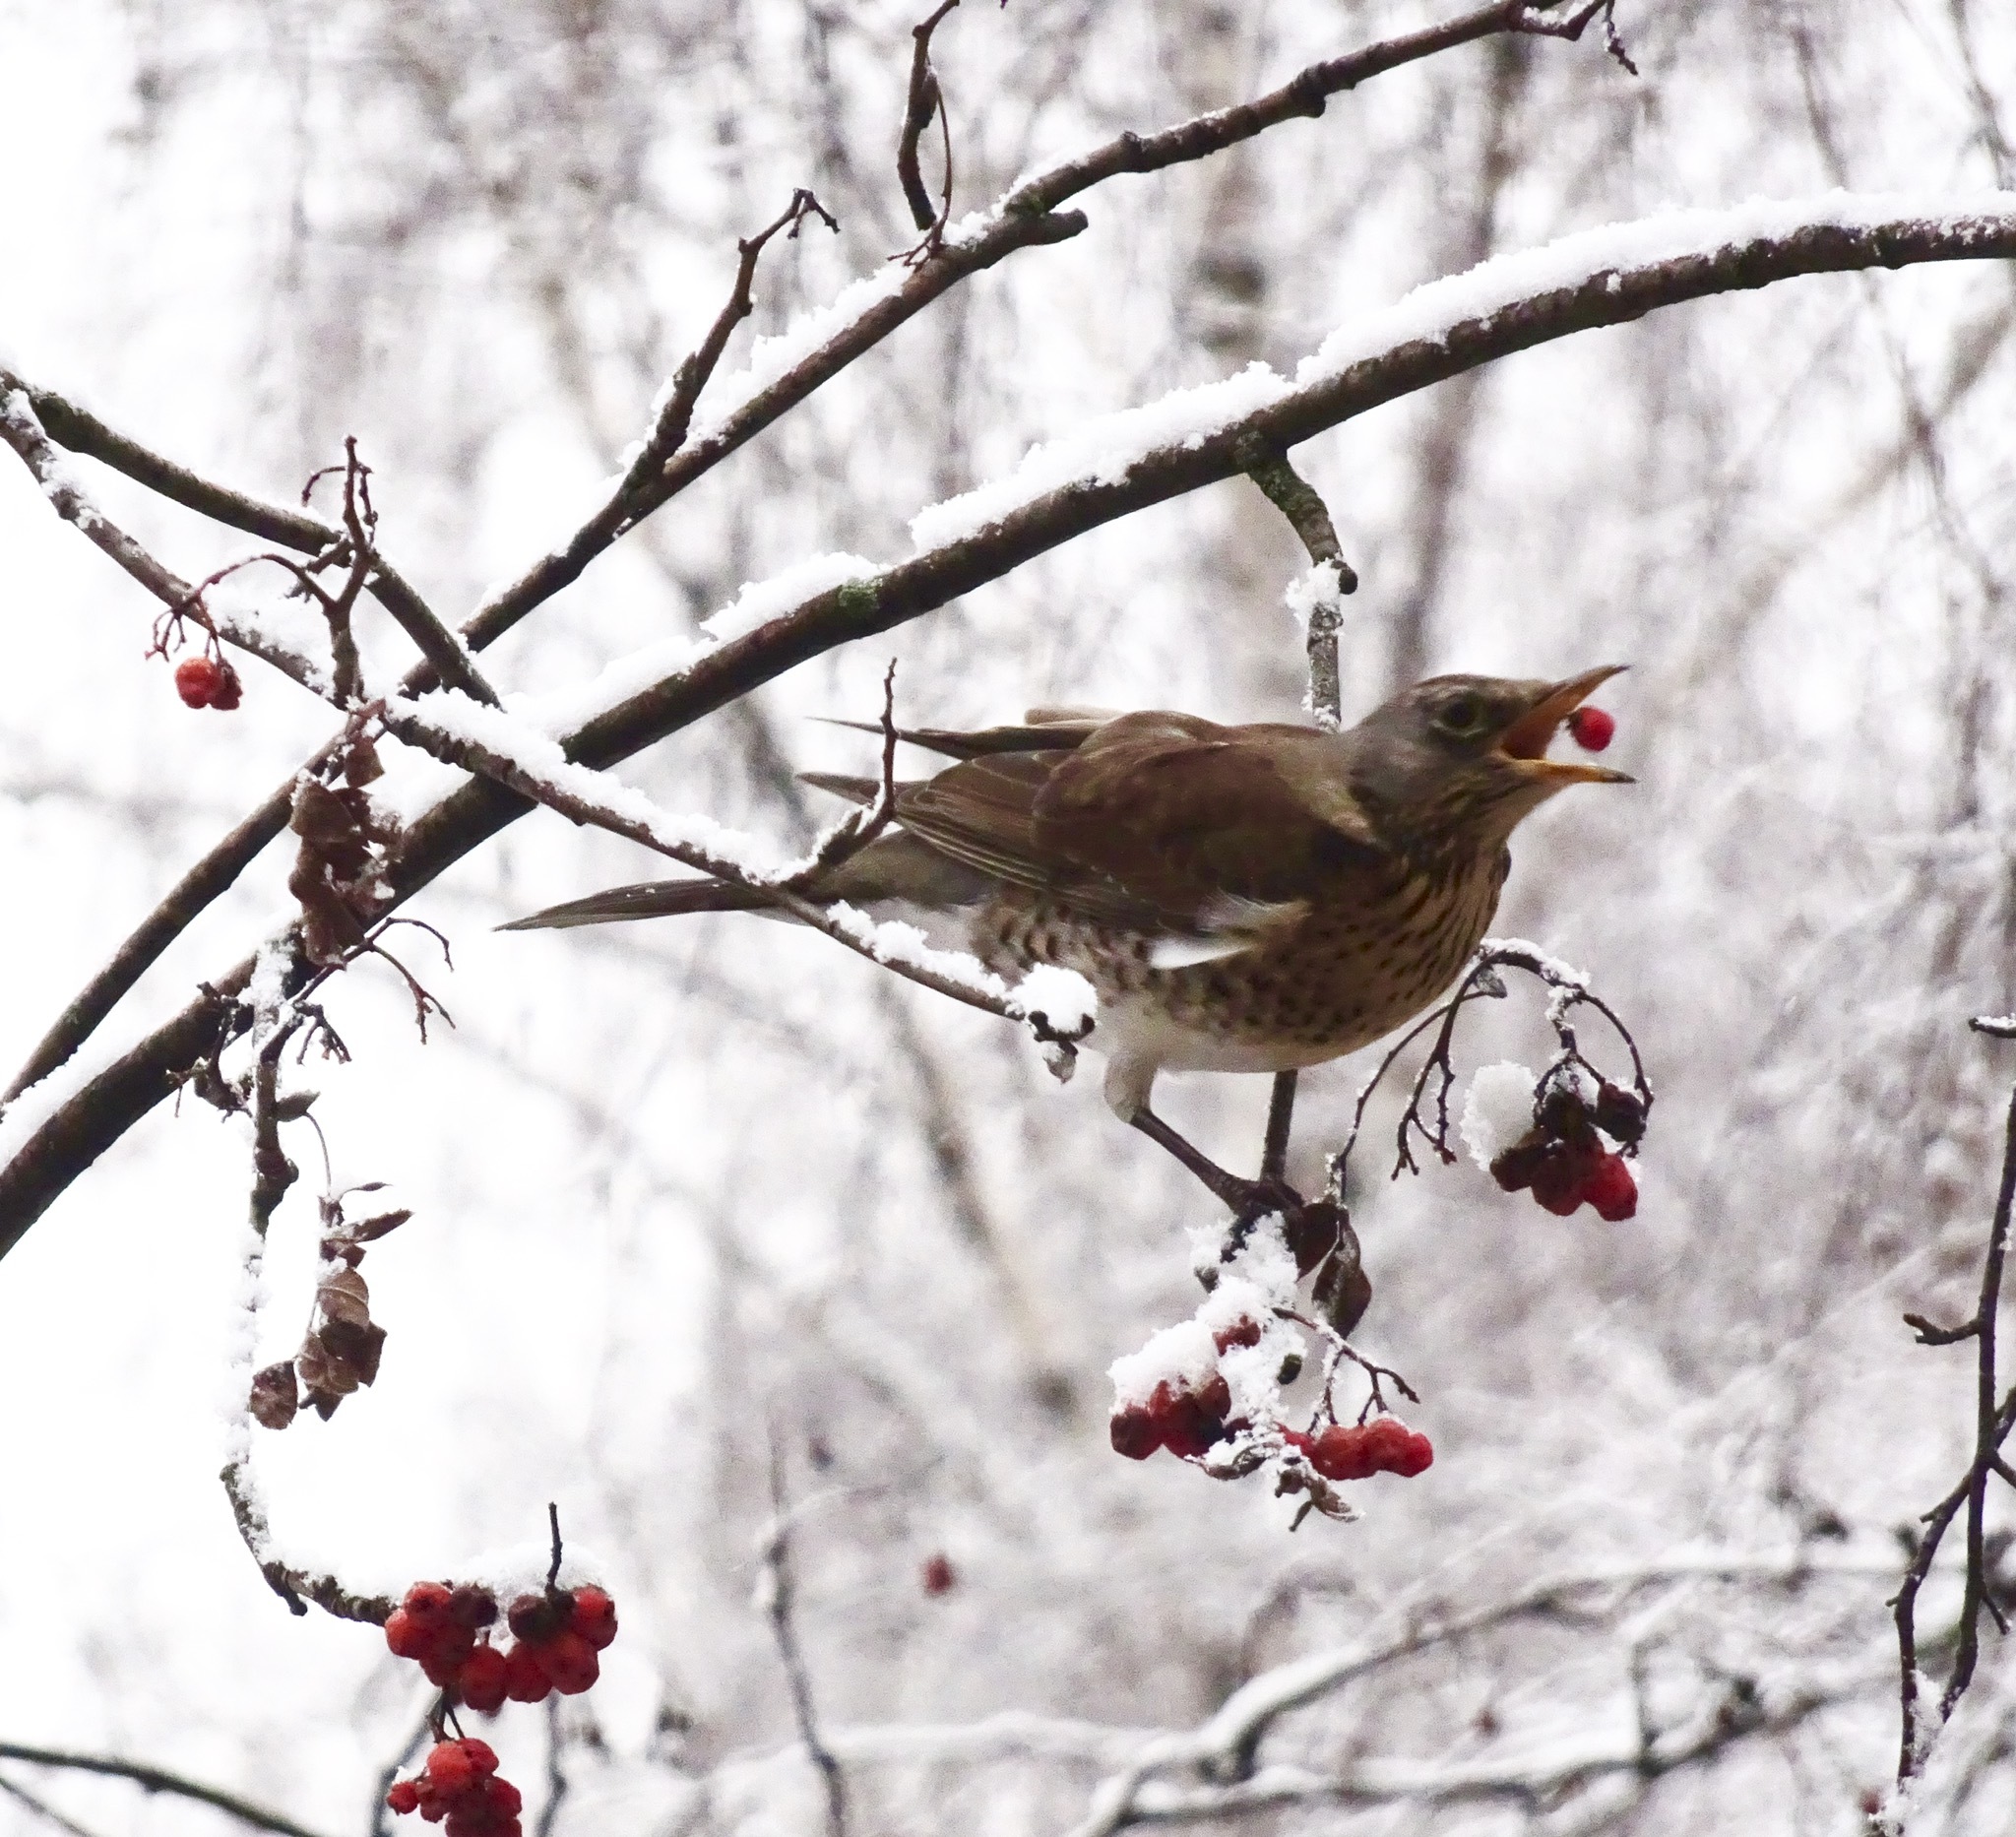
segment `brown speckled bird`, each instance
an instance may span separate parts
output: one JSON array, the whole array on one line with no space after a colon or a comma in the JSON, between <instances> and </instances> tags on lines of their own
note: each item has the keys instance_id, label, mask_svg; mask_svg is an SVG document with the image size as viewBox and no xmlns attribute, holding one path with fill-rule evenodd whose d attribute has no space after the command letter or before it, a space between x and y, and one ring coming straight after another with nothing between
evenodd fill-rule
<instances>
[{"instance_id":1,"label":"brown speckled bird","mask_svg":"<svg viewBox=\"0 0 2016 1837\"><path fill-rule=\"evenodd\" d=\"M1414 1018L1452 982L1486 931L1509 867L1509 835L1541 803L1574 783L1630 783L1618 770L1544 756L1561 724L1619 666L1605 666L1556 682L1450 674L1417 683L1339 734L1283 723L1228 727L1180 713L1034 710L1023 725L975 731L912 730L903 737L959 760L930 778L899 786L893 828L804 891L808 897L957 917L965 944L991 969L1013 975L1045 963L1083 973L1100 997L1093 1045L1106 1055L1105 1097L1114 1111L1196 1165L1148 1105L1160 1069L1275 1072L1317 1064L1368 1045ZM629 886L547 910L505 928L563 926L680 913L762 909L764 894L707 879ZM879 781L810 774L807 781L862 802L875 796Z\"/></svg>"}]
</instances>

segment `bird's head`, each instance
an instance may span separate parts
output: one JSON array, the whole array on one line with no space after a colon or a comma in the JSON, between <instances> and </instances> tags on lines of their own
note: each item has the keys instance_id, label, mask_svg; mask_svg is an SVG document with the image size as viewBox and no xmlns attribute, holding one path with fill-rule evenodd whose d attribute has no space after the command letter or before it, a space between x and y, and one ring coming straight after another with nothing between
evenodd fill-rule
<instances>
[{"instance_id":1,"label":"bird's head","mask_svg":"<svg viewBox=\"0 0 2016 1837\"><path fill-rule=\"evenodd\" d=\"M1557 792L1578 783L1631 783L1630 775L1586 761L1548 759L1547 748L1564 723L1595 689L1625 666L1600 666L1560 681L1519 680L1474 675L1446 675L1423 680L1383 704L1351 730L1353 792L1389 823L1426 846L1500 847L1520 821Z\"/></svg>"}]
</instances>

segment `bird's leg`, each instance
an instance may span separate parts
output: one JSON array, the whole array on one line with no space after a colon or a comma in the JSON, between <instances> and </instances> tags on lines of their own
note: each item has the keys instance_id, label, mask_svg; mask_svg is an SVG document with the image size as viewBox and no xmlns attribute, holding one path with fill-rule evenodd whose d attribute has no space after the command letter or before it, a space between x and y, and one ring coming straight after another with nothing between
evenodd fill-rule
<instances>
[{"instance_id":1,"label":"bird's leg","mask_svg":"<svg viewBox=\"0 0 2016 1837\"><path fill-rule=\"evenodd\" d=\"M1300 1207L1300 1198L1277 1172L1264 1172L1260 1179L1246 1179L1219 1166L1144 1105L1129 1119L1132 1125L1170 1153L1229 1209L1240 1222L1248 1222L1268 1211L1288 1212Z\"/></svg>"}]
</instances>

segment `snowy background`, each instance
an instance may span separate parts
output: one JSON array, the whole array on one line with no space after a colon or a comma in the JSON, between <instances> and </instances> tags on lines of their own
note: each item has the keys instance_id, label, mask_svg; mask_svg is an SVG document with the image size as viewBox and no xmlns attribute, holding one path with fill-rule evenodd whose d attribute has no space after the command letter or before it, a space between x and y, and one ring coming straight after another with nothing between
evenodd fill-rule
<instances>
[{"instance_id":1,"label":"snowy background","mask_svg":"<svg viewBox=\"0 0 2016 1837\"><path fill-rule=\"evenodd\" d=\"M338 1184L382 1178L414 1220L370 1255L374 1312L392 1334L376 1387L257 1446L280 1544L365 1590L453 1573L542 1536L546 1500L617 1598L624 1630L593 1694L488 1731L535 1815L562 1776L558 1832L812 1832L822 1816L757 1590L774 1435L797 1505L798 1637L861 1832L1067 1832L1152 1731L1191 1729L1246 1680L1305 1655L1382 1650L1442 1613L1485 1617L1336 1687L1273 1727L1268 1763L1369 1784L1365 1801L1255 1809L1204 1829L1852 1831L1894 1766L1898 1536L1966 1464L1972 1357L1915 1348L1898 1315L1971 1307L2012 1063L1964 1021L2016 1005L2009 657L2016 618L2016 270L1969 265L1791 283L1557 343L1372 412L1300 450L1363 581L1344 624L1347 719L1429 671L1634 667L1605 692L1636 789L1570 793L1522 830L1499 924L1575 962L1630 1020L1660 1092L1633 1223L1551 1218L1464 1163L1396 1183L1361 1150L1353 1203L1376 1296L1358 1342L1416 1381L1435 1467L1355 1489L1361 1522L1286 1527L1260 1490L1108 1451L1106 1364L1196 1304L1188 1235L1215 1208L1161 1152L1112 1121L1090 1075L1060 1090L1013 1029L898 982L822 938L742 918L499 936L502 918L662 868L640 851L539 813L470 856L412 908L454 941L452 974L410 932L406 954L455 1016L422 1046L398 979L366 962L330 992L354 1064L312 1071ZM916 10L804 0L0 1L0 360L204 474L284 501L354 433L372 467L385 551L454 618L568 532L727 293L735 245L809 183L842 222L772 246L729 364L914 240L892 168ZM1102 412L1314 351L1337 324L1489 256L1657 210L1853 189L1960 197L2016 182L2016 16L1984 0L1839 8L1783 0L1623 4L1637 82L1587 41L1496 38L1380 79L1225 158L1092 192L1088 233L979 275L687 494L484 657L501 687L558 696L810 555L904 555L912 518ZM427 1698L371 1629L286 1615L244 1554L219 1483L241 1279L246 1135L190 1100L158 1109L49 1210L0 1271L0 1741L147 1759L253 1798L321 1834L359 1833ZM1055 701L1284 719L1302 693L1291 533L1236 480L1102 529L934 615L807 666L624 768L661 802L801 847L829 814L791 770L872 770L873 743L808 717L873 717L892 655L904 719L958 726ZM189 712L145 650L155 608L0 455L0 862L7 898L0 1056L10 1068L179 873L328 735L328 710L257 665L235 715ZM1434 11L1308 0L1019 0L956 13L937 38L965 210L1059 153L1235 100ZM2016 1812L2016 1670L1994 1636L1922 1828L2001 1831ZM289 914L280 847L179 941L90 1050L119 1050ZM1462 1790L1715 1716L1740 1684L1775 1723L1657 1781L1612 1769L1555 1796ZM122 1784L0 1762L6 1779L97 1833L216 1831L220 1813ZM274 1226L261 1358L290 1351L309 1308L316 1161ZM1267 1081L1193 1079L1162 1095L1171 1118L1235 1167L1257 1155ZM80 461L101 502L190 579L246 545ZM1365 1070L1306 1075L1292 1173L1308 1186ZM1547 1036L1530 996L1475 1023L1462 1062L1544 1058ZM417 804L444 774L389 744L391 796ZM1574 1608L1488 1615L1554 1576ZM372 618L366 666L404 668L407 641ZM0 1797L0 1833L52 1827Z\"/></svg>"}]
</instances>

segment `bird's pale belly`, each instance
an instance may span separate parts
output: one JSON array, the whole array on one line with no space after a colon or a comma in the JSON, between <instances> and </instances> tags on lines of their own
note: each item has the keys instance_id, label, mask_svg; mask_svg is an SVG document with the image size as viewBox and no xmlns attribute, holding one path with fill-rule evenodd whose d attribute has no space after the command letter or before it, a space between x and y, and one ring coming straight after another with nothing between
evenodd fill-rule
<instances>
[{"instance_id":1,"label":"bird's pale belly","mask_svg":"<svg viewBox=\"0 0 2016 1837\"><path fill-rule=\"evenodd\" d=\"M1317 905L1281 939L1212 961L1160 969L1152 961L1156 940L1018 891L993 900L975 923L975 948L996 970L1019 971L1046 962L1080 972L1093 983L1101 1002L1093 1045L1151 1078L1156 1068L1270 1072L1318 1064L1372 1043L1414 1018L1450 984L1482 938L1496 906L1500 876L1484 871L1438 884L1412 876L1383 901L1341 909Z\"/></svg>"}]
</instances>

